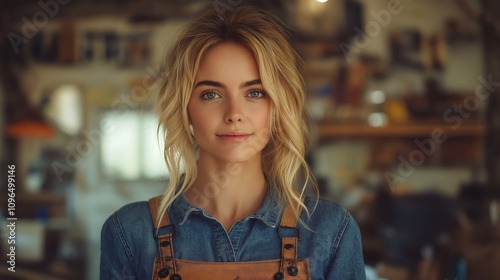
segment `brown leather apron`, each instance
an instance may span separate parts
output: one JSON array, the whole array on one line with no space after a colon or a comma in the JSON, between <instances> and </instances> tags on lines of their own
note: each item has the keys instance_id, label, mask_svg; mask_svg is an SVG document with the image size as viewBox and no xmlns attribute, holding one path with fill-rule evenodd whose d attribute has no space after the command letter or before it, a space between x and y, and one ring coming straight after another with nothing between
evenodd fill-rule
<instances>
[{"instance_id":1,"label":"brown leather apron","mask_svg":"<svg viewBox=\"0 0 500 280\"><path fill-rule=\"evenodd\" d=\"M175 227L171 225L167 214L164 215L158 227L156 219L158 212L159 197L151 198L149 202L151 212L155 226L155 238L157 235L158 229L171 226L171 230L164 234L158 235L159 257L155 258L152 277L153 280L198 280L202 279L225 280L265 279L276 280L310 280L309 262L308 259L297 259L298 240L300 236L299 230L296 226L297 220L290 206L285 208L278 230L278 234L282 242L280 259L272 260L245 262L202 262L177 259L174 256L174 251L172 239L175 234ZM282 233L294 231L294 236L290 237Z\"/></svg>"}]
</instances>

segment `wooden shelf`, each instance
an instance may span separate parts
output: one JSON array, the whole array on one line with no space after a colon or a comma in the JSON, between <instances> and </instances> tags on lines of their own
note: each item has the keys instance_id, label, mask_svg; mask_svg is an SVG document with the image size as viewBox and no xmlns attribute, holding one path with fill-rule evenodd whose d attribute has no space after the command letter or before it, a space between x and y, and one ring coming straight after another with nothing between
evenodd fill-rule
<instances>
[{"instance_id":1,"label":"wooden shelf","mask_svg":"<svg viewBox=\"0 0 500 280\"><path fill-rule=\"evenodd\" d=\"M458 126L448 123L417 123L391 124L381 127L374 127L361 123L349 123L325 121L321 121L316 123L318 131L318 136L320 141L334 140L341 138L415 138L430 137L435 130L437 134L441 128L442 133L448 137L483 137L486 132L486 125L481 123L464 123Z\"/></svg>"},{"instance_id":2,"label":"wooden shelf","mask_svg":"<svg viewBox=\"0 0 500 280\"><path fill-rule=\"evenodd\" d=\"M38 193L20 193L16 196L18 201L20 202L27 203L65 203L67 197L63 194L57 193L44 192L40 192Z\"/></svg>"},{"instance_id":3,"label":"wooden shelf","mask_svg":"<svg viewBox=\"0 0 500 280\"><path fill-rule=\"evenodd\" d=\"M48 217L52 219L65 219L67 215L67 199L65 194L59 193L54 193L46 191L44 191L37 193L33 193L19 192L16 196L16 216L20 218L29 219L36 219L38 211L42 208L46 209Z\"/></svg>"}]
</instances>

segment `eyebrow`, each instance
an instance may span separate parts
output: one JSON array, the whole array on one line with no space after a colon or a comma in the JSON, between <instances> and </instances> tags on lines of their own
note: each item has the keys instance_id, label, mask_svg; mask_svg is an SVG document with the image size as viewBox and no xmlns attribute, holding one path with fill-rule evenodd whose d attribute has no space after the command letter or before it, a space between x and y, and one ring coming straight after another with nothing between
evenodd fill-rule
<instances>
[{"instance_id":1,"label":"eyebrow","mask_svg":"<svg viewBox=\"0 0 500 280\"><path fill-rule=\"evenodd\" d=\"M204 80L197 83L194 88L205 85L208 86L212 86L217 87L224 88L227 86L224 84L216 81ZM243 88L255 85L261 85L262 83L260 79L256 79L254 80L248 81L240 85L240 89Z\"/></svg>"}]
</instances>

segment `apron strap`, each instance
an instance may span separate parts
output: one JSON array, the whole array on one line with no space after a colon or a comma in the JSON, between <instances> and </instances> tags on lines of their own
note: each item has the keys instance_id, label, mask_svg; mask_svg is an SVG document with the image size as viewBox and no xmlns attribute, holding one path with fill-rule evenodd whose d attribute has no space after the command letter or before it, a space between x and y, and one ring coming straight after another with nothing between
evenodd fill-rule
<instances>
[{"instance_id":1,"label":"apron strap","mask_svg":"<svg viewBox=\"0 0 500 280\"><path fill-rule=\"evenodd\" d=\"M298 274L297 262L298 258L298 239L300 239L300 232L297 226L297 218L294 213L291 205L287 204L283 212L278 231L278 235L282 241L281 252L281 258L279 272L275 274L275 279L283 279L285 266L289 275L294 276ZM163 268L157 272L159 277L163 278L169 275L169 269L173 270L173 274L177 274L177 269L175 264L174 253L172 238L175 234L175 228L169 221L168 213L164 214L158 226L158 220L157 222L160 196L149 199L149 205L154 225L154 235L158 240L158 245L160 256L160 260ZM303 196L302 201L305 200Z\"/></svg>"},{"instance_id":2,"label":"apron strap","mask_svg":"<svg viewBox=\"0 0 500 280\"><path fill-rule=\"evenodd\" d=\"M295 228L297 223L297 218L294 214L292 206L289 204L288 203L284 210L280 223L280 226L284 227ZM302 201L304 200L303 198Z\"/></svg>"},{"instance_id":3,"label":"apron strap","mask_svg":"<svg viewBox=\"0 0 500 280\"><path fill-rule=\"evenodd\" d=\"M155 230L170 225L168 214L166 212L165 214L160 222L160 224L158 227L158 222L157 218L158 216L159 204L161 196L156 196L158 197L154 197L149 200L149 205L154 224Z\"/></svg>"},{"instance_id":4,"label":"apron strap","mask_svg":"<svg viewBox=\"0 0 500 280\"><path fill-rule=\"evenodd\" d=\"M291 205L288 203L283 212L280 224L278 228L278 236L280 237L282 244L281 249L281 253L280 270L276 275L275 279L281 279L283 276L285 266L287 267L287 271L289 275L294 276L298 274L297 262L298 256L298 239L300 239L300 232L297 226L297 218L294 213ZM304 198L303 196L302 200L303 202Z\"/></svg>"},{"instance_id":5,"label":"apron strap","mask_svg":"<svg viewBox=\"0 0 500 280\"><path fill-rule=\"evenodd\" d=\"M160 196L149 199L149 205L154 225L154 235L157 240L158 238L158 248L160 256L161 265L162 269L157 272L159 277L160 278L164 278L169 275L171 269L175 275L177 274L177 270L174 259L174 255L173 242L172 238L175 234L175 227L169 222L168 212L164 213L159 228L157 220L159 207Z\"/></svg>"}]
</instances>

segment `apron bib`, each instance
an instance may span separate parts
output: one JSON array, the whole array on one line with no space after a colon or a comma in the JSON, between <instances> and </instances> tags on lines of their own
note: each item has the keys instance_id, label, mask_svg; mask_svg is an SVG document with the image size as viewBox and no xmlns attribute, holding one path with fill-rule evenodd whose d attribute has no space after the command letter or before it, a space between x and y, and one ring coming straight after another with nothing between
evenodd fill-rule
<instances>
[{"instance_id":1,"label":"apron bib","mask_svg":"<svg viewBox=\"0 0 500 280\"><path fill-rule=\"evenodd\" d=\"M202 279L211 280L248 280L262 279L277 280L310 280L309 262L308 259L297 259L298 240L300 237L299 229L296 227L297 219L293 213L292 209L288 204L285 209L278 230L278 234L282 242L280 259L248 262L201 262L176 259L174 254L174 250L172 240L175 234L175 227L170 224L169 218L166 212L158 226L156 219L158 212L159 197L150 199L149 204L155 227L155 236L158 240L159 256L154 260L153 269L152 280L198 280ZM285 235L285 233L295 232L294 236Z\"/></svg>"}]
</instances>

